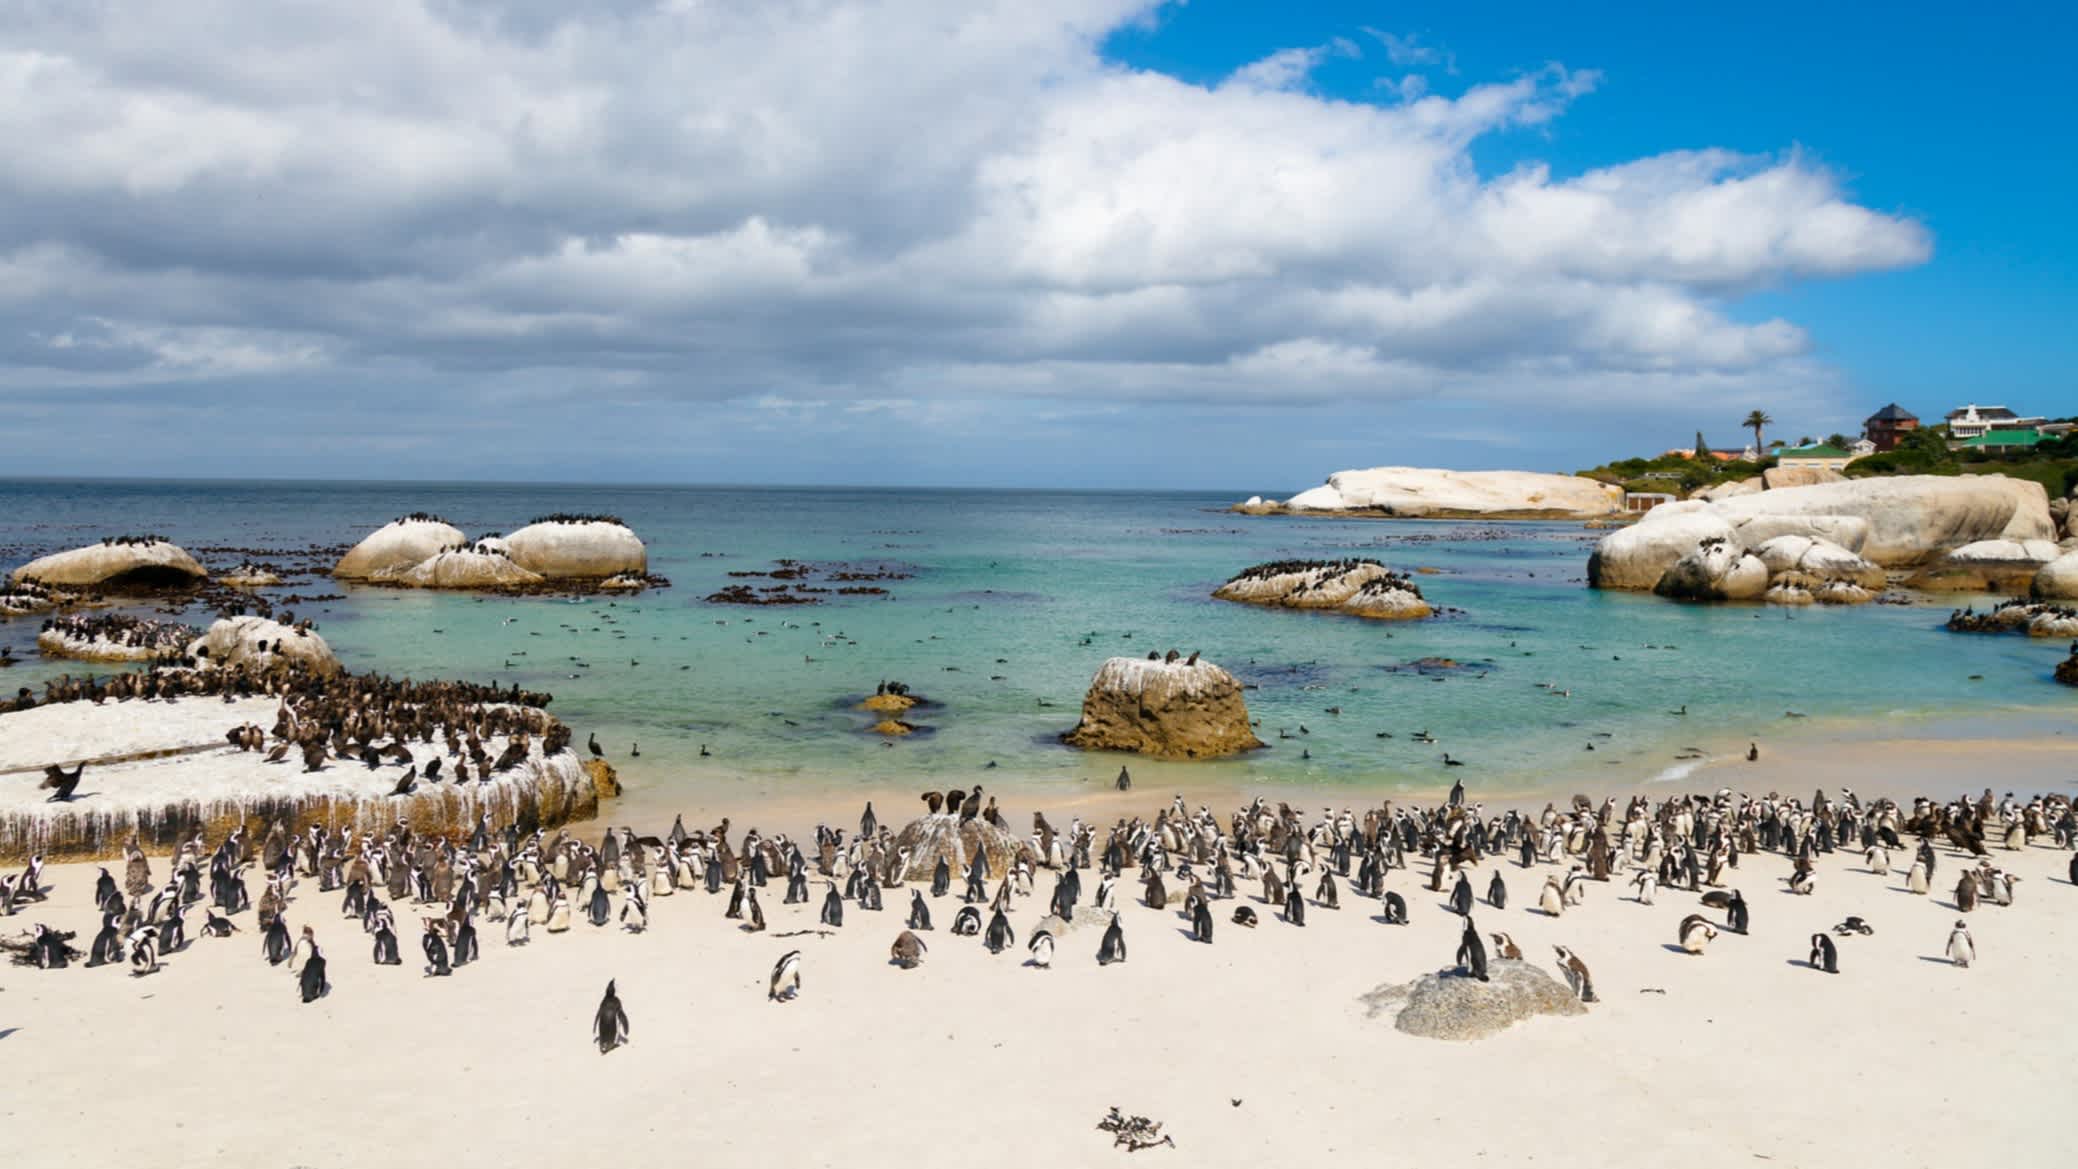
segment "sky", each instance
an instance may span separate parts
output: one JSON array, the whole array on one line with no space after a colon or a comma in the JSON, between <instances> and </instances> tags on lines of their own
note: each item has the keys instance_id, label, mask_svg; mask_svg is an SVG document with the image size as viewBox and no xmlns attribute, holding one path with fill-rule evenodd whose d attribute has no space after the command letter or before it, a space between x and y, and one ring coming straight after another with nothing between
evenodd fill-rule
<instances>
[{"instance_id":1,"label":"sky","mask_svg":"<svg viewBox=\"0 0 2078 1169\"><path fill-rule=\"evenodd\" d=\"M2078 232L2068 208L2078 172L2066 62L2078 6L1620 5L1101 0L893 2L666 0L190 0L0 2L0 474L1181 488L1290 494L1339 469L1390 464L1568 470L1693 442L1733 447L1749 410L1767 410L1780 438L1846 432L1893 399L1927 418L1970 400L2055 416L2078 413Z\"/></svg>"}]
</instances>

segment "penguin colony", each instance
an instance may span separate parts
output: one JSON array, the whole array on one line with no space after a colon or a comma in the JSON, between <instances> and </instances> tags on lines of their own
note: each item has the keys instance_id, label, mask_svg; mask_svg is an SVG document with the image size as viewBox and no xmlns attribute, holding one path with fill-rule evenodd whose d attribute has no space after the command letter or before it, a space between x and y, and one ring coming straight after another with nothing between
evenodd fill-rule
<instances>
[{"instance_id":1,"label":"penguin colony","mask_svg":"<svg viewBox=\"0 0 2078 1169\"><path fill-rule=\"evenodd\" d=\"M907 915L888 952L891 965L913 971L927 964L934 900L958 900L949 931L1001 956L1018 949L1017 912L1042 917L1025 938L1023 967L1044 972L1061 960L1107 967L1129 962L1132 933L1119 883L1129 868L1147 889L1147 914L1171 914L1193 943L1215 945L1213 901L1235 901L1229 920L1252 930L1264 919L1245 900L1266 906L1285 928L1305 928L1308 912L1343 910L1342 889L1379 907L1364 915L1386 927L1407 922L1407 898L1383 887L1388 872L1425 869L1434 911L1456 914L1463 924L1452 963L1460 976L1486 981L1492 961L1526 961L1509 932L1481 933L1469 869L1489 864L1484 910L1505 912L1508 869L1552 866L1533 914L1559 916L1632 868L1636 903L1652 905L1651 891L1699 893L1700 911L1681 913L1671 948L1701 960L1726 936L1750 937L1750 906L1728 880L1743 866L1749 885L1762 882L1761 866L1786 866L1785 887L1812 881L1817 857L1840 853L1879 876L1892 853L1912 858L1911 894L1934 887L1936 869L1955 865L1957 920L1940 951L1959 969L1979 960L1967 915L1979 907L2012 905L2017 878L1992 865L1987 845L2078 847L2078 819L2067 796L1899 803L1842 792L1810 799L1687 795L1660 802L1574 799L1570 809L1488 816L1477 803L1329 811L1314 819L1259 798L1221 819L1179 797L1149 820L1133 816L1102 830L1078 819L1059 832L1039 813L1024 848L991 890L985 865L972 864L957 891L943 862L926 891L910 887ZM610 828L595 847L569 834L477 828L464 839L417 834L404 822L380 833L272 828L256 842L241 827L212 844L196 834L158 872L133 837L119 877L102 867L93 892L102 925L82 953L73 934L41 923L0 936L17 964L45 969L116 966L139 978L162 974L190 945L258 945L260 960L283 969L302 1003L325 998L357 944L374 967L401 966L397 913L417 912L421 977L458 978L483 957L477 921L500 923L505 951L518 953L541 932L648 931L657 898L703 893L748 935L767 930L759 892L780 885L785 904L811 904L810 871L824 886L819 918L827 929L878 927L884 892L903 890L912 857L868 809L856 834L822 824L809 841L734 829L729 819L690 833L679 818L662 836ZM1853 940L1876 927L1853 916L1810 934L1806 966L1838 975ZM51 893L40 858L0 880L0 917L34 907ZM629 1042L628 1010L611 982L592 1019L592 1039L605 1053ZM787 949L772 966L767 1001L784 1004L804 993L802 950ZM1598 1001L1586 958L1561 944L1554 966L1581 1002ZM1100 925L1057 954L1079 913ZM1040 900L1040 869L1051 875L1051 893ZM981 793L958 793L970 808Z\"/></svg>"}]
</instances>

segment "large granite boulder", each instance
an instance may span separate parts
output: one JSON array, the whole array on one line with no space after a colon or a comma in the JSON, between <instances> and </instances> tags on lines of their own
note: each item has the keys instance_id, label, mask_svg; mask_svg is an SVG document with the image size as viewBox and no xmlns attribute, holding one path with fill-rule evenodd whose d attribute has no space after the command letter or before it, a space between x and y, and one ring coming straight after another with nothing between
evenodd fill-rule
<instances>
[{"instance_id":1,"label":"large granite boulder","mask_svg":"<svg viewBox=\"0 0 2078 1169\"><path fill-rule=\"evenodd\" d=\"M1915 567L1936 562L1953 550L1982 540L2048 540L2054 534L2045 492L2038 483L1999 476L1902 476L1787 488L1711 501L1689 501L1656 507L1634 525L1602 539L1589 561L1589 580L1595 588L1652 590L1672 565L1712 535L1734 537L1742 547L1752 547L1779 535L1796 534L1830 541L1884 568Z\"/></svg>"},{"instance_id":2,"label":"large granite boulder","mask_svg":"<svg viewBox=\"0 0 2078 1169\"><path fill-rule=\"evenodd\" d=\"M1678 560L1662 576L1653 590L1658 594L1682 600L1711 601L1759 599L1766 591L1769 583L1768 569L1762 561L1729 538L1712 538L1705 540Z\"/></svg>"},{"instance_id":3,"label":"large granite boulder","mask_svg":"<svg viewBox=\"0 0 2078 1169\"><path fill-rule=\"evenodd\" d=\"M314 632L289 626L256 615L219 619L187 647L187 655L196 659L198 668L244 667L262 672L278 665L299 665L317 674L336 674L342 667L325 640Z\"/></svg>"},{"instance_id":4,"label":"large granite boulder","mask_svg":"<svg viewBox=\"0 0 2078 1169\"><path fill-rule=\"evenodd\" d=\"M14 581L33 581L60 588L93 588L109 592L191 587L207 578L206 570L182 548L158 537L123 537L42 557L13 570Z\"/></svg>"},{"instance_id":5,"label":"large granite boulder","mask_svg":"<svg viewBox=\"0 0 2078 1169\"><path fill-rule=\"evenodd\" d=\"M2059 558L2063 552L2054 542L2044 539L1994 539L1975 542L1953 550L1939 562L1921 570L1911 580L1912 586L1931 591L2018 593L2029 591L2039 570Z\"/></svg>"},{"instance_id":6,"label":"large granite boulder","mask_svg":"<svg viewBox=\"0 0 2078 1169\"><path fill-rule=\"evenodd\" d=\"M2078 600L2078 550L2064 554L2041 567L2034 576L2031 585L2031 593L2039 600Z\"/></svg>"},{"instance_id":7,"label":"large granite boulder","mask_svg":"<svg viewBox=\"0 0 2078 1169\"><path fill-rule=\"evenodd\" d=\"M369 580L386 573L401 573L447 549L466 544L466 538L460 530L436 516L416 513L390 522L363 539L334 566L333 575L340 579Z\"/></svg>"},{"instance_id":8,"label":"large granite boulder","mask_svg":"<svg viewBox=\"0 0 2078 1169\"><path fill-rule=\"evenodd\" d=\"M1579 476L1516 471L1463 471L1395 466L1336 472L1324 485L1300 493L1285 502L1283 509L1296 514L1325 512L1414 518L1589 519L1613 515L1622 509L1623 489ZM1263 505L1253 501L1248 510L1261 512Z\"/></svg>"},{"instance_id":9,"label":"large granite boulder","mask_svg":"<svg viewBox=\"0 0 2078 1169\"><path fill-rule=\"evenodd\" d=\"M1351 559L1336 561L1283 561L1256 565L1240 572L1213 592L1214 598L1273 607L1327 609L1377 619L1416 619L1430 616L1433 611L1414 582L1373 559Z\"/></svg>"},{"instance_id":10,"label":"large granite boulder","mask_svg":"<svg viewBox=\"0 0 2078 1169\"><path fill-rule=\"evenodd\" d=\"M1360 997L1371 1019L1390 1013L1396 1029L1409 1034L1439 1039L1472 1040L1496 1034L1517 1022L1540 1015L1570 1016L1587 1014L1587 1008L1562 982L1524 960L1500 959L1489 963L1489 981L1483 982L1454 970L1426 974L1410 983L1382 986Z\"/></svg>"},{"instance_id":11,"label":"large granite boulder","mask_svg":"<svg viewBox=\"0 0 2078 1169\"><path fill-rule=\"evenodd\" d=\"M1848 549L1827 540L1798 535L1783 535L1764 541L1752 550L1767 568L1771 578L1793 572L1822 581L1847 581L1869 589L1883 589L1887 578L1883 569Z\"/></svg>"},{"instance_id":12,"label":"large granite boulder","mask_svg":"<svg viewBox=\"0 0 2078 1169\"><path fill-rule=\"evenodd\" d=\"M1842 482L1847 478L1839 472L1826 467L1796 466L1767 468L1762 475L1763 486L1768 490L1773 490Z\"/></svg>"},{"instance_id":13,"label":"large granite boulder","mask_svg":"<svg viewBox=\"0 0 2078 1169\"><path fill-rule=\"evenodd\" d=\"M1760 476L1741 480L1729 481L1698 490L1691 498L1707 502L1760 492L1764 489L1764 480Z\"/></svg>"},{"instance_id":14,"label":"large granite boulder","mask_svg":"<svg viewBox=\"0 0 2078 1169\"><path fill-rule=\"evenodd\" d=\"M956 880L962 879L977 852L986 856L989 878L995 880L1006 874L1025 845L1017 836L977 816L967 820L956 814L937 813L924 816L905 825L894 837L893 850L910 850L902 880L909 881L930 881L939 858L945 859Z\"/></svg>"},{"instance_id":15,"label":"large granite boulder","mask_svg":"<svg viewBox=\"0 0 2078 1169\"><path fill-rule=\"evenodd\" d=\"M1233 754L1263 746L1251 730L1240 682L1224 669L1205 661L1177 662L1117 657L1105 661L1089 687L1078 726L1061 736L1066 744L1084 749L1127 751L1168 759L1207 759Z\"/></svg>"},{"instance_id":16,"label":"large granite boulder","mask_svg":"<svg viewBox=\"0 0 2078 1169\"><path fill-rule=\"evenodd\" d=\"M480 544L474 547L445 550L400 572L378 574L374 579L380 582L415 588L468 590L479 589L524 588L541 584L545 578L518 565L507 555Z\"/></svg>"},{"instance_id":17,"label":"large granite boulder","mask_svg":"<svg viewBox=\"0 0 2078 1169\"><path fill-rule=\"evenodd\" d=\"M104 662L151 662L176 660L182 656L197 631L182 624L110 614L87 616L63 616L46 621L37 638L38 650L47 656Z\"/></svg>"},{"instance_id":18,"label":"large granite boulder","mask_svg":"<svg viewBox=\"0 0 2078 1169\"><path fill-rule=\"evenodd\" d=\"M625 525L613 517L555 516L539 519L505 537L505 545L513 561L524 569L549 579L606 578L625 573L640 574L647 572L646 550L641 540Z\"/></svg>"}]
</instances>

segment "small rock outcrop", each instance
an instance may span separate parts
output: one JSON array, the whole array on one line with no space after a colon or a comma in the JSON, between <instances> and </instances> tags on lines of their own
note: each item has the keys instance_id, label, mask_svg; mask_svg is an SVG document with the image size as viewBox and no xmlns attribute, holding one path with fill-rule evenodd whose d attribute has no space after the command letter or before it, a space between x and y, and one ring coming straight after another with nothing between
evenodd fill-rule
<instances>
[{"instance_id":1,"label":"small rock outcrop","mask_svg":"<svg viewBox=\"0 0 2078 1169\"><path fill-rule=\"evenodd\" d=\"M641 575L647 572L646 548L636 534L615 516L544 516L504 538L512 560L524 569L550 579L609 578L625 574Z\"/></svg>"},{"instance_id":2,"label":"small rock outcrop","mask_svg":"<svg viewBox=\"0 0 2078 1169\"><path fill-rule=\"evenodd\" d=\"M1490 962L1488 983L1454 971L1427 974L1409 983L1382 986L1360 997L1370 1018L1391 1013L1395 1028L1409 1034L1438 1039L1471 1040L1495 1035L1518 1022L1540 1015L1570 1016L1587 1014L1587 1008L1565 985L1538 967L1520 960L1502 959Z\"/></svg>"},{"instance_id":3,"label":"small rock outcrop","mask_svg":"<svg viewBox=\"0 0 2078 1169\"><path fill-rule=\"evenodd\" d=\"M2017 598L2001 602L1989 610L1981 612L1972 607L1953 611L1945 626L1949 631L1969 633L2021 633L2040 638L2078 638L2078 609L2044 602L2033 602Z\"/></svg>"},{"instance_id":4,"label":"small rock outcrop","mask_svg":"<svg viewBox=\"0 0 2078 1169\"><path fill-rule=\"evenodd\" d=\"M1212 759L1263 746L1252 732L1240 682L1223 668L1202 660L1193 663L1114 657L1104 663L1089 686L1078 725L1061 737L1064 743L1081 749L1127 751L1168 759Z\"/></svg>"},{"instance_id":5,"label":"small rock outcrop","mask_svg":"<svg viewBox=\"0 0 2078 1169\"><path fill-rule=\"evenodd\" d=\"M2041 567L2034 576L2030 586L2032 594L2037 600L2078 600L2078 550L2062 555Z\"/></svg>"},{"instance_id":6,"label":"small rock outcrop","mask_svg":"<svg viewBox=\"0 0 2078 1169\"><path fill-rule=\"evenodd\" d=\"M2061 557L2063 552L2055 543L2045 539L1998 539L1974 542L1954 550L1940 561L1915 574L1910 582L1913 587L1929 591L2020 594L2029 591L2038 572Z\"/></svg>"},{"instance_id":7,"label":"small rock outcrop","mask_svg":"<svg viewBox=\"0 0 2078 1169\"><path fill-rule=\"evenodd\" d=\"M100 543L40 557L13 571L12 579L18 583L33 581L48 587L77 589L90 588L111 592L143 591L191 587L208 578L205 569L185 550L158 536L108 538Z\"/></svg>"},{"instance_id":8,"label":"small rock outcrop","mask_svg":"<svg viewBox=\"0 0 2078 1169\"><path fill-rule=\"evenodd\" d=\"M104 662L153 662L178 660L198 631L186 625L114 614L87 616L60 616L45 622L36 640L40 651L49 656Z\"/></svg>"},{"instance_id":9,"label":"small rock outcrop","mask_svg":"<svg viewBox=\"0 0 2078 1169\"><path fill-rule=\"evenodd\" d=\"M247 667L262 672L278 664L298 664L317 674L338 674L342 666L324 639L314 632L285 625L256 615L219 619L187 648L187 656L196 658L198 668Z\"/></svg>"},{"instance_id":10,"label":"small rock outcrop","mask_svg":"<svg viewBox=\"0 0 2078 1169\"><path fill-rule=\"evenodd\" d=\"M248 589L279 586L283 579L270 567L248 561L217 577L218 582L232 588Z\"/></svg>"},{"instance_id":11,"label":"small rock outcrop","mask_svg":"<svg viewBox=\"0 0 2078 1169\"><path fill-rule=\"evenodd\" d=\"M336 564L332 574L339 579L370 580L382 574L403 572L447 549L466 544L466 538L462 532L439 517L423 513L415 513L390 522L363 539Z\"/></svg>"},{"instance_id":12,"label":"small rock outcrop","mask_svg":"<svg viewBox=\"0 0 2078 1169\"><path fill-rule=\"evenodd\" d=\"M1281 561L1255 565L1235 575L1211 594L1217 599L1276 607L1330 610L1377 619L1400 620L1426 618L1434 611L1412 580L1394 572L1378 561L1363 558L1332 561Z\"/></svg>"},{"instance_id":13,"label":"small rock outcrop","mask_svg":"<svg viewBox=\"0 0 2078 1169\"><path fill-rule=\"evenodd\" d=\"M956 814L934 813L911 821L896 834L893 847L897 854L904 848L910 851L903 879L907 881L930 881L939 859L944 859L957 880L963 877L977 852L986 855L989 879L999 879L1007 873L1026 844L1013 834L977 816L969 819Z\"/></svg>"},{"instance_id":14,"label":"small rock outcrop","mask_svg":"<svg viewBox=\"0 0 2078 1169\"><path fill-rule=\"evenodd\" d=\"M476 546L444 550L399 572L384 572L373 578L379 582L415 588L463 590L494 590L504 588L525 588L541 584L545 578L518 565L506 554L481 543Z\"/></svg>"},{"instance_id":15,"label":"small rock outcrop","mask_svg":"<svg viewBox=\"0 0 2078 1169\"><path fill-rule=\"evenodd\" d=\"M1712 537L1704 540L1669 567L1654 587L1656 593L1676 599L1698 601L1750 600L1759 598L1768 590L1769 572L1760 559L1729 538Z\"/></svg>"},{"instance_id":16,"label":"small rock outcrop","mask_svg":"<svg viewBox=\"0 0 2078 1169\"><path fill-rule=\"evenodd\" d=\"M1234 509L1250 514L1325 513L1405 518L1590 519L1616 514L1622 507L1623 489L1579 476L1516 471L1468 471L1394 466L1336 472L1323 485L1297 494L1279 506L1254 497Z\"/></svg>"}]
</instances>

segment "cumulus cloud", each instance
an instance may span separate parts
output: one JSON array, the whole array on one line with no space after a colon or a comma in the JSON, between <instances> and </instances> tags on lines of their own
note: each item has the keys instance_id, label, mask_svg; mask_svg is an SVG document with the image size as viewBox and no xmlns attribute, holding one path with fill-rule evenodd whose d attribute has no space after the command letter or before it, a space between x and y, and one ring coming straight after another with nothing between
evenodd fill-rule
<instances>
[{"instance_id":1,"label":"cumulus cloud","mask_svg":"<svg viewBox=\"0 0 2078 1169\"><path fill-rule=\"evenodd\" d=\"M109 0L16 8L0 59L0 412L46 410L63 391L154 394L170 386L310 413L392 393L459 418L486 404L732 402L740 419L873 418L904 411L957 423L973 414L929 402L1023 402L1035 418L1061 403L1373 404L1436 399L1582 409L1613 398L1665 408L1765 385L1823 389L1829 378L1795 323L1740 318L1736 299L1759 288L1920 264L1932 246L1920 223L1854 203L1834 174L1810 158L1682 149L1564 178L1536 165L1483 176L1472 158L1481 139L1556 121L1597 87L1596 73L1557 66L1444 94L1413 78L1384 81L1390 103L1337 100L1307 91L1313 70L1354 43L1275 51L1209 87L1106 60L1105 37L1154 13L1152 0L700 4L636 0L573 7L536 0L369 0L354 6ZM1445 52L1416 38L1370 33L1399 70L1449 64Z\"/></svg>"}]
</instances>

